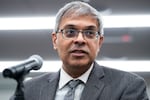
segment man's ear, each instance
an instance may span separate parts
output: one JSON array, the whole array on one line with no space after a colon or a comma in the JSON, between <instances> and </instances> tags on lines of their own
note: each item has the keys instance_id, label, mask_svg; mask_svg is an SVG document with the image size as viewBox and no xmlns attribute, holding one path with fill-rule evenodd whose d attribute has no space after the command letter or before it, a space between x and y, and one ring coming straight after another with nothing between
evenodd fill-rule
<instances>
[{"instance_id":1,"label":"man's ear","mask_svg":"<svg viewBox=\"0 0 150 100\"><path fill-rule=\"evenodd\" d=\"M104 36L100 36L99 39L99 47L97 52L100 52L100 50L104 40Z\"/></svg>"},{"instance_id":2,"label":"man's ear","mask_svg":"<svg viewBox=\"0 0 150 100\"><path fill-rule=\"evenodd\" d=\"M57 38L57 34L53 32L51 35L52 39L53 47L54 50L57 50L57 43L56 45Z\"/></svg>"},{"instance_id":3,"label":"man's ear","mask_svg":"<svg viewBox=\"0 0 150 100\"><path fill-rule=\"evenodd\" d=\"M99 39L99 44L100 48L99 46L100 49L102 45L104 40L104 36L100 36Z\"/></svg>"}]
</instances>

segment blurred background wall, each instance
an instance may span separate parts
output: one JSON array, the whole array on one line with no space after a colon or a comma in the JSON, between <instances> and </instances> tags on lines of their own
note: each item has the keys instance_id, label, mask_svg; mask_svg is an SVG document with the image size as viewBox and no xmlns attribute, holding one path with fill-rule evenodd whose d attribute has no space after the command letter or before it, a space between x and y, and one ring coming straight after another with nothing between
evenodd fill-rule
<instances>
[{"instance_id":1,"label":"blurred background wall","mask_svg":"<svg viewBox=\"0 0 150 100\"><path fill-rule=\"evenodd\" d=\"M37 76L42 72L53 71L57 71L61 65L61 64L56 52L53 49L51 40L51 36L52 28L54 24L55 15L59 8L60 8L66 3L75 0L0 0L0 97L4 100L8 100L10 96L14 93L16 85L15 80L3 78L2 73L3 69L11 66L16 64L20 61L24 60L31 56L31 55L36 54L40 55L44 60L44 64L41 70L35 72L31 72L29 76ZM111 67L135 73L139 75L144 78L147 84L148 89L147 91L150 96L150 34L150 0L80 0L86 2L87 2L96 8L104 17L104 30L105 36L103 45L100 53L97 58L98 63ZM54 68L53 66L59 66Z\"/></svg>"}]
</instances>

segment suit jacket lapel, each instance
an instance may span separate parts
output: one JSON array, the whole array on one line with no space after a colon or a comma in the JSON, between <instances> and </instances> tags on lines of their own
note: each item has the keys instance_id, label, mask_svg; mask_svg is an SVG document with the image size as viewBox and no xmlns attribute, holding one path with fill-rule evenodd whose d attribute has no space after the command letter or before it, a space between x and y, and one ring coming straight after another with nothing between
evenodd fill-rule
<instances>
[{"instance_id":1,"label":"suit jacket lapel","mask_svg":"<svg viewBox=\"0 0 150 100\"><path fill-rule=\"evenodd\" d=\"M82 95L81 100L97 100L98 96L100 96L100 95L103 90L105 85L101 79L104 77L104 73L102 67L99 66L95 63L94 67L90 75L88 80L82 93Z\"/></svg>"},{"instance_id":2,"label":"suit jacket lapel","mask_svg":"<svg viewBox=\"0 0 150 100\"><path fill-rule=\"evenodd\" d=\"M54 100L57 88L59 79L59 72L57 72L57 73L50 76L47 80L46 85L45 83L41 89L40 98L39 100Z\"/></svg>"}]
</instances>

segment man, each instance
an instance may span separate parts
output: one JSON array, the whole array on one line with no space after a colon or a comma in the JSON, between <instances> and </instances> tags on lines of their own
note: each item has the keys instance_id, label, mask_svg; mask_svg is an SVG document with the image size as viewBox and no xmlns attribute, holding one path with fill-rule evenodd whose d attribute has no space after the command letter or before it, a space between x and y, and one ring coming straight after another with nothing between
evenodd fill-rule
<instances>
[{"instance_id":1,"label":"man","mask_svg":"<svg viewBox=\"0 0 150 100\"><path fill-rule=\"evenodd\" d=\"M146 86L144 80L140 77L136 75L130 73L117 70L98 65L95 61L95 59L99 52L102 45L104 36L103 35L103 31L101 19L98 11L89 5L85 3L78 1L73 2L69 3L62 8L58 13L56 17L56 23L54 32L52 34L53 48L57 51L59 56L62 61L62 67L59 72L53 73L48 73L33 79L25 83L25 99L28 100L148 100L146 92ZM80 80L80 84L78 84L74 89L73 93L69 86L71 80ZM74 99L67 99L72 98Z\"/></svg>"}]
</instances>

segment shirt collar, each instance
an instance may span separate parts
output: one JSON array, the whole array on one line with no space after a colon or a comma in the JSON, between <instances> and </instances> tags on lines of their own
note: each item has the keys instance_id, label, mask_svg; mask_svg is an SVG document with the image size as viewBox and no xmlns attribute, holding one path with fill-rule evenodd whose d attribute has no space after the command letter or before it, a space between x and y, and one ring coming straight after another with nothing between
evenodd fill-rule
<instances>
[{"instance_id":1,"label":"shirt collar","mask_svg":"<svg viewBox=\"0 0 150 100\"><path fill-rule=\"evenodd\" d=\"M79 79L85 83L87 82L89 75L93 67L93 62L91 66L84 74L83 73L80 77L73 79L75 78L73 78L68 74L65 72L63 68L61 68L60 72L60 76L59 85L58 89L62 89L70 80L74 80Z\"/></svg>"}]
</instances>

